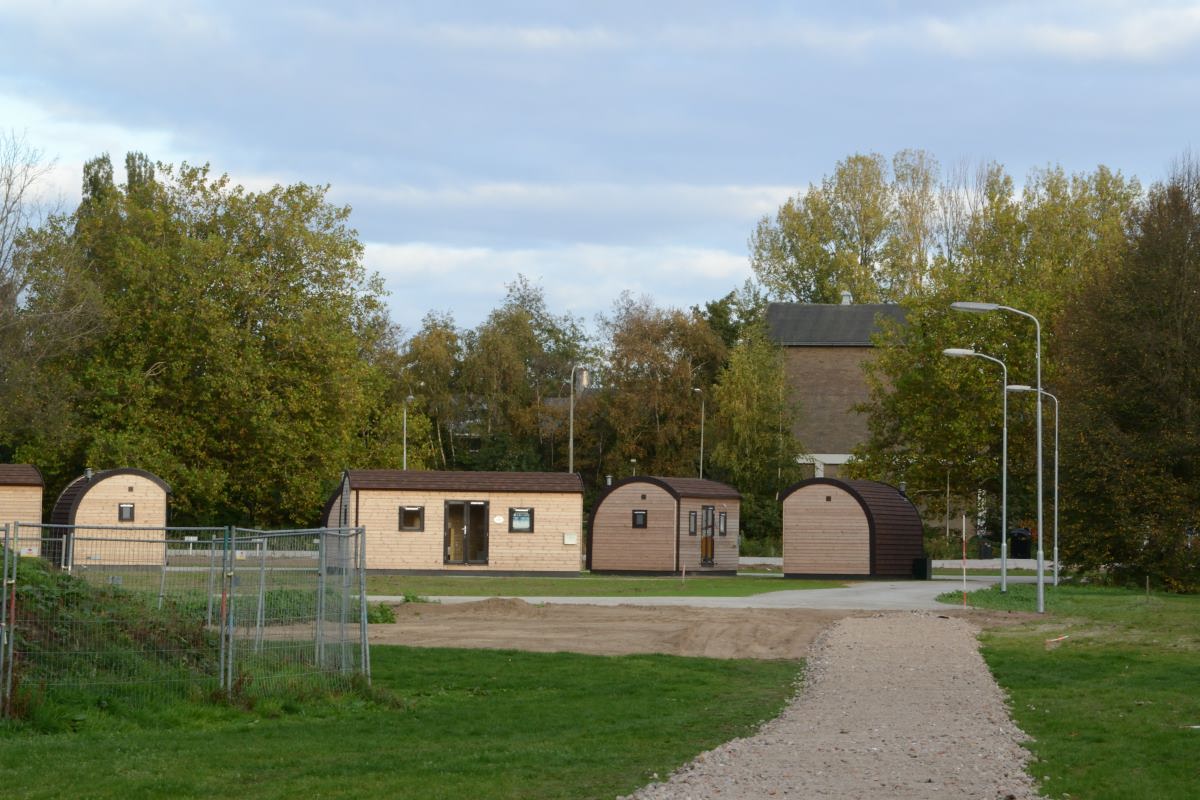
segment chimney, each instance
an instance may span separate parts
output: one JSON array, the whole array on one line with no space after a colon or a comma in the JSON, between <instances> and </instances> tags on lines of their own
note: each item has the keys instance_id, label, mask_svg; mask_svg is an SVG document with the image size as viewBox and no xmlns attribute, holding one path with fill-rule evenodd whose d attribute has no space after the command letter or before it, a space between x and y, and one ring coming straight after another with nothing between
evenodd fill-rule
<instances>
[{"instance_id":1,"label":"chimney","mask_svg":"<svg viewBox=\"0 0 1200 800\"><path fill-rule=\"evenodd\" d=\"M841 305L851 305L853 302L853 297L851 292L847 290L843 290L841 293Z\"/></svg>"},{"instance_id":2,"label":"chimney","mask_svg":"<svg viewBox=\"0 0 1200 800\"><path fill-rule=\"evenodd\" d=\"M90 467L85 469L85 480L90 481L94 475L93 471Z\"/></svg>"},{"instance_id":3,"label":"chimney","mask_svg":"<svg viewBox=\"0 0 1200 800\"><path fill-rule=\"evenodd\" d=\"M607 486L611 486L613 481L613 477L611 474L605 476L606 478L606 484Z\"/></svg>"}]
</instances>

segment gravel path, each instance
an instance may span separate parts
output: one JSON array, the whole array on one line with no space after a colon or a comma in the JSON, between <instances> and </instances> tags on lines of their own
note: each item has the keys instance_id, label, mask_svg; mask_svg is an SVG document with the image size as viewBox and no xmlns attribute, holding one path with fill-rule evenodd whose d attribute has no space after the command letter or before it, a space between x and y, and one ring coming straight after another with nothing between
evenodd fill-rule
<instances>
[{"instance_id":1,"label":"gravel path","mask_svg":"<svg viewBox=\"0 0 1200 800\"><path fill-rule=\"evenodd\" d=\"M808 662L804 689L780 717L766 724L755 736L726 743L681 768L664 783L651 784L629 797L635 800L661 800L795 797L814 798L953 798L1026 800L1039 797L1024 769L1030 755L1018 744L1027 737L1009 719L1001 692L978 652L977 629L965 620L918 612L843 618L817 640Z\"/></svg>"}]
</instances>

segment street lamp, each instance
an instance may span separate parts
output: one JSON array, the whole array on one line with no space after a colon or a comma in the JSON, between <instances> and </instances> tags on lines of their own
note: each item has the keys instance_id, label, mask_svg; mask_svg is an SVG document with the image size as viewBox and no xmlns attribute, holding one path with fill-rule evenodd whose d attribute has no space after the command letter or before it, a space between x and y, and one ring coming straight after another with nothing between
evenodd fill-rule
<instances>
[{"instance_id":1,"label":"street lamp","mask_svg":"<svg viewBox=\"0 0 1200 800\"><path fill-rule=\"evenodd\" d=\"M704 453L704 439L705 417L705 396L701 388L694 387L692 392L700 394L701 400L701 417L700 440L699 477L703 479Z\"/></svg>"},{"instance_id":2,"label":"street lamp","mask_svg":"<svg viewBox=\"0 0 1200 800\"><path fill-rule=\"evenodd\" d=\"M407 425L408 407L409 403L413 402L415 398L410 394L405 398L403 406L403 447L402 466L403 470L407 470Z\"/></svg>"},{"instance_id":3,"label":"street lamp","mask_svg":"<svg viewBox=\"0 0 1200 800\"><path fill-rule=\"evenodd\" d=\"M1054 586L1058 586L1059 578L1058 531L1059 511L1059 402L1057 397L1049 391L1042 390L1041 394L1053 400L1055 416L1054 457L1054 507L1053 538ZM1007 387L1008 391L1019 392L1034 392L1035 388L1025 385L1013 385Z\"/></svg>"},{"instance_id":4,"label":"street lamp","mask_svg":"<svg viewBox=\"0 0 1200 800\"><path fill-rule=\"evenodd\" d=\"M1036 480L1038 541L1037 562L1037 613L1045 613L1044 594L1044 562L1043 531L1044 513L1043 490L1043 457L1041 351L1040 323L1034 315L1009 306L992 303L959 301L951 304L953 310L971 313L986 313L996 311L1005 311L1025 317L1033 321L1035 326L1036 344L1035 354L1036 366L1036 387L1037 391L1036 418L1037 482Z\"/></svg>"},{"instance_id":5,"label":"street lamp","mask_svg":"<svg viewBox=\"0 0 1200 800\"><path fill-rule=\"evenodd\" d=\"M576 371L580 374L579 381L581 389L587 389L589 380L587 367L576 364L571 367L570 384L569 417L569 455L568 472L573 474L574 446L574 418Z\"/></svg>"},{"instance_id":6,"label":"street lamp","mask_svg":"<svg viewBox=\"0 0 1200 800\"><path fill-rule=\"evenodd\" d=\"M943 350L943 354L952 357L971 357L980 358L1000 365L1002 372L1002 473L1001 508L1001 593L1007 592L1007 534L1008 530L1007 519L1007 393L1004 389L1008 386L1007 368L1005 363L999 359L970 349L956 348L948 348Z\"/></svg>"}]
</instances>

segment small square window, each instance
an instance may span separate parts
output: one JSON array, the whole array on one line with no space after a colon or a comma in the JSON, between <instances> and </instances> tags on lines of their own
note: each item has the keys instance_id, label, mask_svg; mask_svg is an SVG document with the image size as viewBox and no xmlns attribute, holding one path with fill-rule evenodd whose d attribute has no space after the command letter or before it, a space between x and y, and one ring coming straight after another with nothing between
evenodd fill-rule
<instances>
[{"instance_id":1,"label":"small square window","mask_svg":"<svg viewBox=\"0 0 1200 800\"><path fill-rule=\"evenodd\" d=\"M632 528L647 528L648 514L647 510L632 510Z\"/></svg>"},{"instance_id":2,"label":"small square window","mask_svg":"<svg viewBox=\"0 0 1200 800\"><path fill-rule=\"evenodd\" d=\"M727 536L727 512L723 511L719 512L718 521L718 534L721 536Z\"/></svg>"},{"instance_id":3,"label":"small square window","mask_svg":"<svg viewBox=\"0 0 1200 800\"><path fill-rule=\"evenodd\" d=\"M399 529L402 531L424 531L424 510L423 506L402 506L399 510Z\"/></svg>"},{"instance_id":4,"label":"small square window","mask_svg":"<svg viewBox=\"0 0 1200 800\"><path fill-rule=\"evenodd\" d=\"M135 519L135 507L133 503L120 503L118 506L118 521L123 522L133 522Z\"/></svg>"},{"instance_id":5,"label":"small square window","mask_svg":"<svg viewBox=\"0 0 1200 800\"><path fill-rule=\"evenodd\" d=\"M509 532L534 532L534 509L530 507L511 507L509 510Z\"/></svg>"},{"instance_id":6,"label":"small square window","mask_svg":"<svg viewBox=\"0 0 1200 800\"><path fill-rule=\"evenodd\" d=\"M697 512L694 510L689 511L688 522L688 534L694 536L697 532Z\"/></svg>"}]
</instances>

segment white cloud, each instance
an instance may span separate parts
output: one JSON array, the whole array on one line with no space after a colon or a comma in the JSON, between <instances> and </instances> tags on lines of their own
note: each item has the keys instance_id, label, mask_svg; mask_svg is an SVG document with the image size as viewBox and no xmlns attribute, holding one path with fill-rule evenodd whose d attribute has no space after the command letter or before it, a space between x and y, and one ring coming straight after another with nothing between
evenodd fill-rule
<instances>
[{"instance_id":1,"label":"white cloud","mask_svg":"<svg viewBox=\"0 0 1200 800\"><path fill-rule=\"evenodd\" d=\"M590 320L607 311L623 291L652 297L660 306L688 308L719 297L740 286L751 273L746 255L721 250L681 246L638 247L578 244L542 249L465 248L425 243L367 243L365 260L369 269L379 272L390 291L394 318L411 330L427 310L451 310L460 325L473 327L504 299L505 287L520 274L543 285L550 310Z\"/></svg>"}]
</instances>

